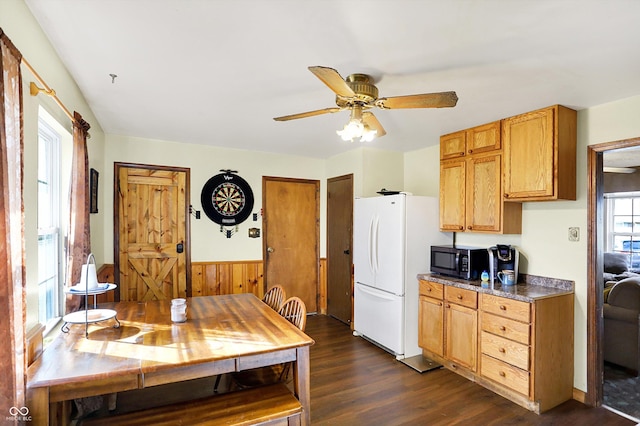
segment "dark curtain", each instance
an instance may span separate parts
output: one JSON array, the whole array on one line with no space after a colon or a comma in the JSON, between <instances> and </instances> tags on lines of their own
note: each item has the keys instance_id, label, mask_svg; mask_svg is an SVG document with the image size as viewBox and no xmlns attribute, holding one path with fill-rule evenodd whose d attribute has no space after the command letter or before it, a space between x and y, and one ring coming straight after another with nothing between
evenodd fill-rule
<instances>
[{"instance_id":1,"label":"dark curtain","mask_svg":"<svg viewBox=\"0 0 640 426\"><path fill-rule=\"evenodd\" d=\"M72 286L80 282L81 265L85 263L91 251L90 242L90 219L89 174L88 156L86 139L90 126L79 113L74 112L73 151L70 190L70 219L67 244L67 261L66 286ZM82 301L82 297L68 294L66 301L66 313L72 312L79 309Z\"/></svg>"},{"instance_id":2,"label":"dark curtain","mask_svg":"<svg viewBox=\"0 0 640 426\"><path fill-rule=\"evenodd\" d=\"M10 415L11 407L22 408L25 403L26 362L25 351L25 334L24 325L26 320L25 299L24 209L23 204L23 157L22 82L20 68L22 56L0 28L0 187L3 193L0 199L0 340L4 346L0 353L0 370L2 374L0 381L0 419Z\"/></svg>"}]
</instances>

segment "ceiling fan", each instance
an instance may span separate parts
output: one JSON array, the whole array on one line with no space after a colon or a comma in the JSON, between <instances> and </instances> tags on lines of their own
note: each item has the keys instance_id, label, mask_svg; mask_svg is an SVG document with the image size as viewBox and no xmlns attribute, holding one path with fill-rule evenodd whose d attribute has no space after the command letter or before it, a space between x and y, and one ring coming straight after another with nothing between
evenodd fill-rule
<instances>
[{"instance_id":1,"label":"ceiling fan","mask_svg":"<svg viewBox=\"0 0 640 426\"><path fill-rule=\"evenodd\" d=\"M378 98L378 88L373 83L372 77L366 74L351 74L345 80L335 69L319 66L310 66L309 70L329 87L336 95L336 107L332 107L273 118L277 121L286 121L346 110L350 110L350 119L343 129L336 132L346 141L352 141L357 138L364 142L369 141L376 137L384 136L386 132L380 123L370 110L375 107L382 109L433 108L454 107L459 99L454 91Z\"/></svg>"}]
</instances>

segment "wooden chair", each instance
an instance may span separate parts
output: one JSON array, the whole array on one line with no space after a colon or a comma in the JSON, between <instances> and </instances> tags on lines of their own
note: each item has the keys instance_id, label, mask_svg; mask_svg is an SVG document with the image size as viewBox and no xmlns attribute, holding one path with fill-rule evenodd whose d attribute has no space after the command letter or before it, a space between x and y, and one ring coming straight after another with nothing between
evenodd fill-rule
<instances>
[{"instance_id":1,"label":"wooden chair","mask_svg":"<svg viewBox=\"0 0 640 426\"><path fill-rule=\"evenodd\" d=\"M292 364L290 361L286 363L247 370L235 373L231 373L232 385L240 389L248 388L270 384L288 382ZM307 313L305 304L299 297L291 297L284 302L279 310L279 314L297 327L302 331L305 331Z\"/></svg>"},{"instance_id":2,"label":"wooden chair","mask_svg":"<svg viewBox=\"0 0 640 426\"><path fill-rule=\"evenodd\" d=\"M283 287L279 285L276 285L272 287L264 294L263 301L265 303L273 309L273 310L278 311L286 299L286 293Z\"/></svg>"},{"instance_id":3,"label":"wooden chair","mask_svg":"<svg viewBox=\"0 0 640 426\"><path fill-rule=\"evenodd\" d=\"M284 302L278 311L281 316L282 316L297 327L302 331L306 330L305 329L306 323L306 305L300 298L296 297L291 297Z\"/></svg>"}]
</instances>

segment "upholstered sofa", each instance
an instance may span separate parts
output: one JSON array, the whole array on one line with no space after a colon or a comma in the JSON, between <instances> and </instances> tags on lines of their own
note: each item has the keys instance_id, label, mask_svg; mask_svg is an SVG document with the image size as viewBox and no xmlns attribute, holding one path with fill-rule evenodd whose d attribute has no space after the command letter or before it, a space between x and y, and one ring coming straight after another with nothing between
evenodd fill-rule
<instances>
[{"instance_id":1,"label":"upholstered sofa","mask_svg":"<svg viewBox=\"0 0 640 426\"><path fill-rule=\"evenodd\" d=\"M610 289L606 302L603 307L604 321L604 360L634 371L637 376L640 368L640 276L622 279L614 284Z\"/></svg>"},{"instance_id":2,"label":"upholstered sofa","mask_svg":"<svg viewBox=\"0 0 640 426\"><path fill-rule=\"evenodd\" d=\"M625 253L609 252L605 252L603 260L604 268L603 274L604 288L604 301L606 304L607 300L608 294L612 287L615 283L626 278L635 277L640 277L637 270L633 270L629 269L629 255Z\"/></svg>"}]
</instances>

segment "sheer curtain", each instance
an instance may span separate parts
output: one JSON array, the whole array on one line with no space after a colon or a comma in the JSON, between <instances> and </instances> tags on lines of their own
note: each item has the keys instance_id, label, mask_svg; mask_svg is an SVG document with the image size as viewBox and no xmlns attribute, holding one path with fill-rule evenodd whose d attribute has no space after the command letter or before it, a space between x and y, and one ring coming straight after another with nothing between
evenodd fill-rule
<instances>
[{"instance_id":1,"label":"sheer curtain","mask_svg":"<svg viewBox=\"0 0 640 426\"><path fill-rule=\"evenodd\" d=\"M26 319L25 300L25 265L23 187L23 142L22 119L22 82L20 68L22 56L0 28L0 187L3 193L0 199L0 340L6 346L0 353L0 368L4 373L0 383L0 418L8 416L10 407L23 407L25 403L25 378L26 368L24 323Z\"/></svg>"},{"instance_id":2,"label":"sheer curtain","mask_svg":"<svg viewBox=\"0 0 640 426\"><path fill-rule=\"evenodd\" d=\"M73 151L70 190L70 215L69 232L67 246L67 261L66 286L72 286L80 281L81 265L86 263L87 257L91 251L90 242L90 214L88 153L86 139L90 126L79 113L74 112ZM82 301L81 296L75 296L68 294L66 301L66 313L78 310Z\"/></svg>"}]
</instances>

